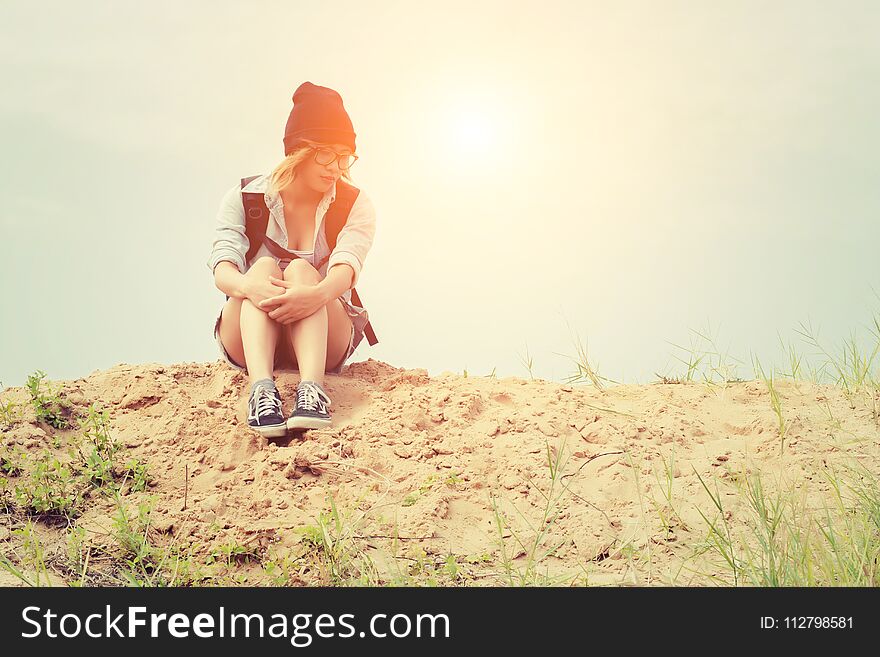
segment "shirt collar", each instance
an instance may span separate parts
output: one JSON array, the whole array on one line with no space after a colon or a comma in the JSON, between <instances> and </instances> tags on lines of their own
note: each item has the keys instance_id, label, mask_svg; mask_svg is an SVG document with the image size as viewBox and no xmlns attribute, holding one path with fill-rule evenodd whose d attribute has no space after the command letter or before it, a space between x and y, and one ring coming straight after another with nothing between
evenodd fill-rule
<instances>
[{"instance_id":1,"label":"shirt collar","mask_svg":"<svg viewBox=\"0 0 880 657\"><path fill-rule=\"evenodd\" d=\"M280 194L268 191L269 175L265 175L255 179L245 187L243 191L252 192L258 192L262 191L267 205L270 208L280 202ZM335 200L337 193L337 189L338 179L325 194L319 202L318 207L325 209Z\"/></svg>"}]
</instances>

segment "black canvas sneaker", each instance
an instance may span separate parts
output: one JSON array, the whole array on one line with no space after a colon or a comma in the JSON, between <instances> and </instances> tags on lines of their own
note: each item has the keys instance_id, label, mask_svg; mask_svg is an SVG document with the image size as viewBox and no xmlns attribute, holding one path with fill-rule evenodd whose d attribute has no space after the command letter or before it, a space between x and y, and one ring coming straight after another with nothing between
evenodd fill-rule
<instances>
[{"instance_id":1,"label":"black canvas sneaker","mask_svg":"<svg viewBox=\"0 0 880 657\"><path fill-rule=\"evenodd\" d=\"M253 385L248 405L248 424L250 428L266 437L278 437L285 436L287 432L287 427L282 409L280 396L276 388L262 382L258 382Z\"/></svg>"},{"instance_id":2,"label":"black canvas sneaker","mask_svg":"<svg viewBox=\"0 0 880 657\"><path fill-rule=\"evenodd\" d=\"M301 429L317 429L327 427L332 423L328 408L332 402L320 385L313 381L301 381L297 388L295 408L287 421L287 428L292 430Z\"/></svg>"}]
</instances>

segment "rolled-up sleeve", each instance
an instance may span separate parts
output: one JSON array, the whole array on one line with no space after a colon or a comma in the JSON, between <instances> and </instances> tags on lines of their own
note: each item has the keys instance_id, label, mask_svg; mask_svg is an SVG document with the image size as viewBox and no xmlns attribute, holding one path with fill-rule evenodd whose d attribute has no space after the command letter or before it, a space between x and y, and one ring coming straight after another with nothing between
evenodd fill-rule
<instances>
[{"instance_id":1,"label":"rolled-up sleeve","mask_svg":"<svg viewBox=\"0 0 880 657\"><path fill-rule=\"evenodd\" d=\"M349 264L354 271L352 287L356 286L367 255L373 243L376 227L376 218L375 209L372 202L361 189L353 205L347 221L337 237L337 243L329 258L328 265L328 272L336 264Z\"/></svg>"},{"instance_id":2,"label":"rolled-up sleeve","mask_svg":"<svg viewBox=\"0 0 880 657\"><path fill-rule=\"evenodd\" d=\"M225 260L232 262L237 265L240 272L244 273L247 265L245 259L249 246L249 241L245 232L245 221L244 210L241 198L241 185L237 184L224 195L218 211L212 251L206 264L212 272L218 263Z\"/></svg>"}]
</instances>

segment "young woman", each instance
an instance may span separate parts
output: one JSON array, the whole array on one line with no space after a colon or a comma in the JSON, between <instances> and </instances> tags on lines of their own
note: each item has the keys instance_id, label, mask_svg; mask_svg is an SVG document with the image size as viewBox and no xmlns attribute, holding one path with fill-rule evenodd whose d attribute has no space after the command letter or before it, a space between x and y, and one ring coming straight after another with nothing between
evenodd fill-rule
<instances>
[{"instance_id":1,"label":"young woman","mask_svg":"<svg viewBox=\"0 0 880 657\"><path fill-rule=\"evenodd\" d=\"M232 366L247 372L251 388L248 407L248 426L265 436L282 436L289 429L319 428L330 424L330 399L323 388L325 370L338 374L363 337L369 323L367 311L352 302L351 290L356 283L375 234L375 210L368 196L350 184L350 168L358 156L354 154L356 134L339 94L335 90L305 82L296 90L283 141L285 158L270 174L247 179L227 192L221 203L212 252L207 264L214 274L215 284L228 298L215 323L214 334L224 359ZM281 399L273 379L275 369L298 369L301 377L292 414L285 420ZM326 218L337 219L347 208L351 205L341 229L328 228ZM261 211L266 222L265 233L253 227ZM328 211L338 199L342 201L328 217Z\"/></svg>"}]
</instances>

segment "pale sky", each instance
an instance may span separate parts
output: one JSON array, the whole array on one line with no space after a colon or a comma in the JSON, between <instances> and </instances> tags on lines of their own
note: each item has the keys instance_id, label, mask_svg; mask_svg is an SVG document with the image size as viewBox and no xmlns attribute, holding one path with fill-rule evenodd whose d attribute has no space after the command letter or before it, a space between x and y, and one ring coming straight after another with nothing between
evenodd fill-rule
<instances>
[{"instance_id":1,"label":"pale sky","mask_svg":"<svg viewBox=\"0 0 880 657\"><path fill-rule=\"evenodd\" d=\"M873 312L880 315L880 126L880 4L873 2L459 2L241 2L4 2L0 30L0 269L5 299L0 326L0 383L23 386L27 374L41 368L53 379L75 378L121 363L208 362L220 357L210 330L224 300L207 266L220 197L241 177L270 171L282 158L282 137L294 89L305 80L340 91L356 131L360 160L351 173L377 209L377 235L357 287L380 341L374 348L364 340L351 360L379 359L398 367L528 377L522 361L528 348L535 376L559 381L571 373L577 334L602 375L630 384L684 371L672 343L687 346L709 324L722 350L744 362L737 373L751 379L750 353L782 365L778 334L806 352L793 329L809 321L830 349L854 332L867 338Z\"/></svg>"}]
</instances>

